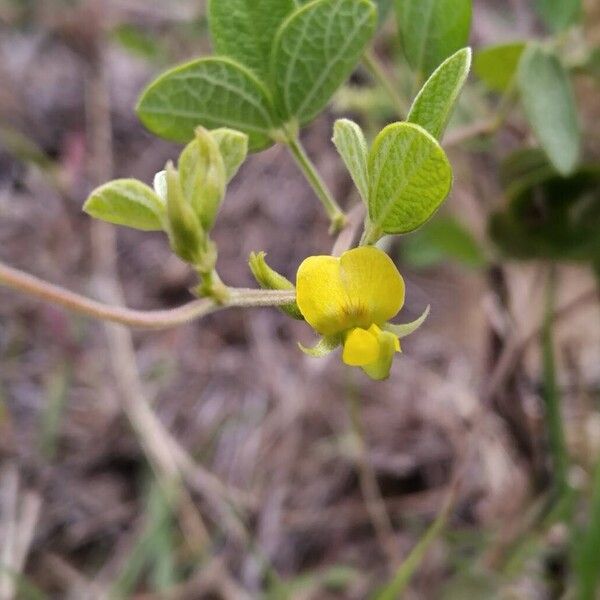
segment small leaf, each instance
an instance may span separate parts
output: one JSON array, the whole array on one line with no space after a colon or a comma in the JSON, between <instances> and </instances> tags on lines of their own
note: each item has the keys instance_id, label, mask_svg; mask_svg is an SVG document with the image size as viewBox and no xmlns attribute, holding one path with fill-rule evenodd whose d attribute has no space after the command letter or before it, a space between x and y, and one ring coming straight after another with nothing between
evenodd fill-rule
<instances>
[{"instance_id":1,"label":"small leaf","mask_svg":"<svg viewBox=\"0 0 600 600\"><path fill-rule=\"evenodd\" d=\"M473 69L475 73L486 85L490 89L494 91L502 92L506 90L516 75L521 56L526 46L525 42L514 42L512 43L490 46L479 51L475 55L473 65Z\"/></svg>"},{"instance_id":2,"label":"small leaf","mask_svg":"<svg viewBox=\"0 0 600 600\"><path fill-rule=\"evenodd\" d=\"M92 192L83 207L84 211L92 217L111 223L146 231L155 231L162 230L162 221L165 214L165 207L163 202L152 189L143 183L134 179L118 179L102 185Z\"/></svg>"},{"instance_id":3,"label":"small leaf","mask_svg":"<svg viewBox=\"0 0 600 600\"><path fill-rule=\"evenodd\" d=\"M434 71L417 96L408 115L407 120L424 128L436 139L440 139L452 114L460 93L469 73L471 61L471 48L463 48L446 60Z\"/></svg>"},{"instance_id":4,"label":"small leaf","mask_svg":"<svg viewBox=\"0 0 600 600\"><path fill-rule=\"evenodd\" d=\"M331 353L341 345L342 339L340 335L335 335L331 336L325 336L320 339L315 346L308 348L299 343L298 345L302 352L314 358L321 358Z\"/></svg>"},{"instance_id":5,"label":"small leaf","mask_svg":"<svg viewBox=\"0 0 600 600\"><path fill-rule=\"evenodd\" d=\"M580 152L580 134L575 103L572 88L567 74L556 55L536 45L531 45L524 53L520 62L518 73L518 81L523 104L527 118L542 147L557 170L565 176L573 172L578 163Z\"/></svg>"},{"instance_id":6,"label":"small leaf","mask_svg":"<svg viewBox=\"0 0 600 600\"><path fill-rule=\"evenodd\" d=\"M448 57L468 43L472 12L472 0L396 0L396 9L402 45L408 62L414 71L423 79L427 77Z\"/></svg>"},{"instance_id":7,"label":"small leaf","mask_svg":"<svg viewBox=\"0 0 600 600\"><path fill-rule=\"evenodd\" d=\"M450 192L452 181L452 171L444 151L433 137L419 126L411 123L394 123L383 129L377 137L369 154L368 166L369 176L369 213L372 229L384 233L407 233L419 227L431 217Z\"/></svg>"},{"instance_id":8,"label":"small leaf","mask_svg":"<svg viewBox=\"0 0 600 600\"><path fill-rule=\"evenodd\" d=\"M374 32L376 24L376 8L370 0L314 0L294 12L281 26L275 39L271 63L271 79L277 90L279 107L287 119L295 118L302 124L307 123L322 110L338 87L347 79L356 65Z\"/></svg>"},{"instance_id":9,"label":"small leaf","mask_svg":"<svg viewBox=\"0 0 600 600\"><path fill-rule=\"evenodd\" d=\"M334 125L334 134L332 140L338 152L342 158L362 198L366 203L368 199L368 187L367 158L368 152L367 143L362 130L359 125L347 119L338 119Z\"/></svg>"},{"instance_id":10,"label":"small leaf","mask_svg":"<svg viewBox=\"0 0 600 600\"><path fill-rule=\"evenodd\" d=\"M404 324L398 324L388 323L384 325L384 330L394 334L401 339L408 336L421 327L421 326L427 318L430 312L430 305L428 305L420 317L412 322Z\"/></svg>"},{"instance_id":11,"label":"small leaf","mask_svg":"<svg viewBox=\"0 0 600 600\"><path fill-rule=\"evenodd\" d=\"M233 178L243 163L246 159L248 151L248 136L241 132L226 128L220 128L210 132L213 138L218 144L225 166L227 183Z\"/></svg>"},{"instance_id":12,"label":"small leaf","mask_svg":"<svg viewBox=\"0 0 600 600\"><path fill-rule=\"evenodd\" d=\"M269 82L269 63L272 44L276 33L281 23L296 7L294 0L210 0L208 5L209 25L216 53L230 57L252 69L264 82Z\"/></svg>"},{"instance_id":13,"label":"small leaf","mask_svg":"<svg viewBox=\"0 0 600 600\"><path fill-rule=\"evenodd\" d=\"M403 244L403 258L412 268L424 268L433 266L445 260L451 259L472 268L480 268L486 265L486 258L482 249L471 233L456 219L448 217L438 217L416 232L407 237Z\"/></svg>"},{"instance_id":14,"label":"small leaf","mask_svg":"<svg viewBox=\"0 0 600 600\"><path fill-rule=\"evenodd\" d=\"M575 23L580 19L582 12L582 0L537 0L536 5L538 11L550 28L555 31L560 31Z\"/></svg>"},{"instance_id":15,"label":"small leaf","mask_svg":"<svg viewBox=\"0 0 600 600\"><path fill-rule=\"evenodd\" d=\"M267 90L247 68L228 58L212 58L199 59L179 66L166 72L149 85L143 93L136 108L138 116L146 127L158 136L174 141L187 143L193 139L195 129L199 124L209 129L223 127L231 127L249 135L249 148L254 151L262 149L273 143L270 137L274 128L271 103Z\"/></svg>"}]
</instances>

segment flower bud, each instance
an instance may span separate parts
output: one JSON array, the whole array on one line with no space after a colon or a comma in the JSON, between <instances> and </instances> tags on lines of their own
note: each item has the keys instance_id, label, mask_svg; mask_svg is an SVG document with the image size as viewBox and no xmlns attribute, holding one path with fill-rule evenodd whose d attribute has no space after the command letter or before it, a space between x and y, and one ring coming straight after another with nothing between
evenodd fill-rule
<instances>
[{"instance_id":1,"label":"flower bud","mask_svg":"<svg viewBox=\"0 0 600 600\"><path fill-rule=\"evenodd\" d=\"M266 263L265 259L266 253L262 251L257 253L251 252L248 263L253 275L261 288L275 290L295 290L295 286L286 278L275 271ZM299 320L305 320L295 302L293 302L279 307L284 313L293 318Z\"/></svg>"},{"instance_id":2,"label":"flower bud","mask_svg":"<svg viewBox=\"0 0 600 600\"><path fill-rule=\"evenodd\" d=\"M205 235L198 219L192 208L184 199L179 175L170 161L166 168L167 211L168 227L168 233L172 251L185 261L196 265L202 258L202 248Z\"/></svg>"},{"instance_id":3,"label":"flower bud","mask_svg":"<svg viewBox=\"0 0 600 600\"><path fill-rule=\"evenodd\" d=\"M193 210L205 232L209 232L214 224L216 216L225 193L226 179L226 168L218 144L208 131L202 127L197 127L195 134L195 139L187 145L180 156L178 164L180 180L184 198Z\"/></svg>"}]
</instances>

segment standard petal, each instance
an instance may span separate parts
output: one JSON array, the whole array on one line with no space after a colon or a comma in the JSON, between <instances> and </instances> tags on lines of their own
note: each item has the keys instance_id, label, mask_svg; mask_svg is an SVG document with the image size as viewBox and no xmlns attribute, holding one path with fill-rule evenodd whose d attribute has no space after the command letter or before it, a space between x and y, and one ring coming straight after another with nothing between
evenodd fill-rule
<instances>
[{"instance_id":1,"label":"standard petal","mask_svg":"<svg viewBox=\"0 0 600 600\"><path fill-rule=\"evenodd\" d=\"M298 269L296 286L297 296L297 303L302 314L308 323L320 334L327 336L342 332L352 326L345 309L348 303L348 296L341 280L340 273L340 259L332 256L313 256L304 260Z\"/></svg>"},{"instance_id":2,"label":"standard petal","mask_svg":"<svg viewBox=\"0 0 600 600\"><path fill-rule=\"evenodd\" d=\"M342 358L344 363L350 366L363 366L375 362L379 356L380 348L378 337L370 331L358 327L351 330L348 334L345 341Z\"/></svg>"},{"instance_id":3,"label":"standard petal","mask_svg":"<svg viewBox=\"0 0 600 600\"><path fill-rule=\"evenodd\" d=\"M345 252L340 259L340 268L341 279L350 301L346 310L355 318L354 325L367 327L372 323L382 324L395 316L403 305L405 289L404 281L393 262L387 254L375 247L369 246L364 246Z\"/></svg>"}]
</instances>

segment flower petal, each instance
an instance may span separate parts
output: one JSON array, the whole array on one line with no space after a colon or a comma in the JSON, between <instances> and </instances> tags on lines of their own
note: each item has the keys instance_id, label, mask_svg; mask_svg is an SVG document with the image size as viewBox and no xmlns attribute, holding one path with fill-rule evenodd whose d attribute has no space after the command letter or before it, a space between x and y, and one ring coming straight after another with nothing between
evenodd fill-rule
<instances>
[{"instance_id":1,"label":"flower petal","mask_svg":"<svg viewBox=\"0 0 600 600\"><path fill-rule=\"evenodd\" d=\"M378 337L371 332L358 327L351 330L348 334L345 341L342 358L344 363L350 366L363 366L372 363L378 359L380 348Z\"/></svg>"},{"instance_id":2,"label":"flower petal","mask_svg":"<svg viewBox=\"0 0 600 600\"><path fill-rule=\"evenodd\" d=\"M382 380L388 378L391 368L393 359L395 352L399 352L400 348L398 339L394 334L384 331L380 333L378 341L379 347L379 354L376 360L362 367L366 374L374 380Z\"/></svg>"},{"instance_id":3,"label":"flower petal","mask_svg":"<svg viewBox=\"0 0 600 600\"><path fill-rule=\"evenodd\" d=\"M341 280L349 298L348 312L355 317L354 324L367 327L372 323L382 324L395 316L403 305L405 289L404 281L393 262L387 254L375 247L369 246L364 246L343 253L340 259Z\"/></svg>"},{"instance_id":4,"label":"flower petal","mask_svg":"<svg viewBox=\"0 0 600 600\"><path fill-rule=\"evenodd\" d=\"M332 256L313 256L304 260L298 269L297 278L297 303L304 318L317 332L325 336L329 336L343 331L353 325L345 311L345 307L348 303L348 296L341 280L340 273L340 259Z\"/></svg>"}]
</instances>

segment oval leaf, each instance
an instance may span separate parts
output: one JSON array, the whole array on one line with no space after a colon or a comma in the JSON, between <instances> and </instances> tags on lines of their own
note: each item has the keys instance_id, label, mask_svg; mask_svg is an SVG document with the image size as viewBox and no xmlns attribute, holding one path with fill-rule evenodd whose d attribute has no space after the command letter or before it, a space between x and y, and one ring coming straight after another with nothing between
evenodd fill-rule
<instances>
[{"instance_id":1,"label":"oval leaf","mask_svg":"<svg viewBox=\"0 0 600 600\"><path fill-rule=\"evenodd\" d=\"M333 139L332 140L344 162L363 200L367 203L368 195L367 153L368 155L367 143L362 130L359 125L347 119L340 119L335 122Z\"/></svg>"},{"instance_id":2,"label":"oval leaf","mask_svg":"<svg viewBox=\"0 0 600 600\"><path fill-rule=\"evenodd\" d=\"M420 77L425 78L448 57L461 48L467 45L470 28L472 12L472 0L396 0L396 9L402 45L407 59L412 68Z\"/></svg>"},{"instance_id":3,"label":"oval leaf","mask_svg":"<svg viewBox=\"0 0 600 600\"><path fill-rule=\"evenodd\" d=\"M295 11L282 25L276 37L272 55L271 69L272 81L276 87L279 106L286 118L297 118L301 124L308 122L325 106L335 91L349 76L359 60L375 29L376 23L376 8L370 0L316 0Z\"/></svg>"},{"instance_id":4,"label":"oval leaf","mask_svg":"<svg viewBox=\"0 0 600 600\"><path fill-rule=\"evenodd\" d=\"M272 44L277 30L282 22L296 7L294 0L210 0L208 9L210 29L215 49L218 54L228 56L249 67L264 81L268 81L269 75L269 63Z\"/></svg>"},{"instance_id":5,"label":"oval leaf","mask_svg":"<svg viewBox=\"0 0 600 600\"><path fill-rule=\"evenodd\" d=\"M383 129L375 140L369 155L368 165L369 179L369 217L374 230L386 233L407 233L417 228L430 218L450 192L452 181L452 171L447 158L442 148L432 136L419 126L409 123L394 123Z\"/></svg>"},{"instance_id":6,"label":"oval leaf","mask_svg":"<svg viewBox=\"0 0 600 600\"><path fill-rule=\"evenodd\" d=\"M538 11L548 25L555 31L559 31L566 28L578 21L582 13L582 0L537 0L536 4Z\"/></svg>"},{"instance_id":7,"label":"oval leaf","mask_svg":"<svg viewBox=\"0 0 600 600\"><path fill-rule=\"evenodd\" d=\"M203 58L182 65L166 72L149 85L142 95L136 108L138 116L147 128L160 137L179 142L190 142L193 138L195 129L199 124L209 129L223 127L231 127L249 135L250 150L259 150L273 143L269 136L274 128L271 103L266 89L247 68L230 59L222 58Z\"/></svg>"},{"instance_id":8,"label":"oval leaf","mask_svg":"<svg viewBox=\"0 0 600 600\"><path fill-rule=\"evenodd\" d=\"M463 48L445 61L434 71L417 96L410 110L407 120L421 126L437 139L440 139L450 118L461 90L465 82L469 72L471 61L471 48Z\"/></svg>"},{"instance_id":9,"label":"oval leaf","mask_svg":"<svg viewBox=\"0 0 600 600\"><path fill-rule=\"evenodd\" d=\"M83 206L83 210L92 217L111 223L146 231L155 231L162 230L162 222L165 212L165 204L150 187L134 179L120 179L106 183L93 191Z\"/></svg>"},{"instance_id":10,"label":"oval leaf","mask_svg":"<svg viewBox=\"0 0 600 600\"><path fill-rule=\"evenodd\" d=\"M518 71L518 82L525 113L533 130L554 167L563 175L571 174L578 163L580 151L580 134L575 103L570 81L566 72L556 56L537 45L532 45L523 54Z\"/></svg>"},{"instance_id":11,"label":"oval leaf","mask_svg":"<svg viewBox=\"0 0 600 600\"><path fill-rule=\"evenodd\" d=\"M475 73L491 90L501 92L505 91L515 76L521 56L526 46L524 42L515 42L511 43L492 46L482 49L475 54L473 65L473 69Z\"/></svg>"}]
</instances>

